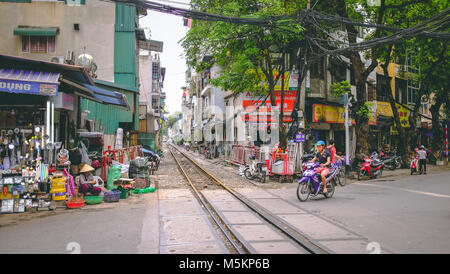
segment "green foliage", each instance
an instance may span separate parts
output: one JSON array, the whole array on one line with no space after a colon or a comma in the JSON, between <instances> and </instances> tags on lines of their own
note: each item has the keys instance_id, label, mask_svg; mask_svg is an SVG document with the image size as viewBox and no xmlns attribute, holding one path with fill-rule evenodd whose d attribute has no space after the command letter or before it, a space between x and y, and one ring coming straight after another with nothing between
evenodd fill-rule
<instances>
[{"instance_id":1,"label":"green foliage","mask_svg":"<svg viewBox=\"0 0 450 274\"><path fill-rule=\"evenodd\" d=\"M350 93L351 89L351 86L349 82L347 81L340 81L342 82L334 83L331 85L332 91L333 96L337 97L337 98L345 94Z\"/></svg>"},{"instance_id":2,"label":"green foliage","mask_svg":"<svg viewBox=\"0 0 450 274\"><path fill-rule=\"evenodd\" d=\"M358 111L358 115L361 117L368 118L370 113L369 111L369 107L367 102L363 105L362 105Z\"/></svg>"},{"instance_id":3,"label":"green foliage","mask_svg":"<svg viewBox=\"0 0 450 274\"><path fill-rule=\"evenodd\" d=\"M207 66L201 62L203 56L209 55L213 57L213 61L222 67L221 75L217 78L211 80L212 84L237 93L249 91L255 94L265 94L272 91L262 88L260 83L264 73L265 78L273 78L273 68L280 70L281 66L277 66L272 54L292 51L302 37L303 27L297 22L289 18L271 22L264 26L231 24L226 22L214 22L194 21L193 26L182 42L189 65L201 73ZM229 16L249 18L272 18L276 16L294 14L302 1L256 0L239 0L235 1L213 0L192 0L192 4L200 10Z\"/></svg>"}]
</instances>

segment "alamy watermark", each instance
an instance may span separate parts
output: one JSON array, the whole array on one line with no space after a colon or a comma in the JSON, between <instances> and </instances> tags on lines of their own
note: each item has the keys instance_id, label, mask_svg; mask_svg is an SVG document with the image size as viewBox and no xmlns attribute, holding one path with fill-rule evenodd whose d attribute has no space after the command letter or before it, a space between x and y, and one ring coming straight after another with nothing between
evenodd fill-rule
<instances>
[{"instance_id":1,"label":"alamy watermark","mask_svg":"<svg viewBox=\"0 0 450 274\"><path fill-rule=\"evenodd\" d=\"M71 255L72 254L81 254L81 247L79 243L77 242L69 242L66 247L66 251L69 251Z\"/></svg>"}]
</instances>

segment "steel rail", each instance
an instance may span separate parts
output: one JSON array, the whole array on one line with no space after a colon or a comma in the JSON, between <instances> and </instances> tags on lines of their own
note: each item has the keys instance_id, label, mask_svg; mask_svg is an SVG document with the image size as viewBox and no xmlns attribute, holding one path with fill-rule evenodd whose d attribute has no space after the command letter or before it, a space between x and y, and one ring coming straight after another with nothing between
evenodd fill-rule
<instances>
[{"instance_id":1,"label":"steel rail","mask_svg":"<svg viewBox=\"0 0 450 274\"><path fill-rule=\"evenodd\" d=\"M204 209L206 209L211 217L227 239L232 245L235 250L240 254L251 254L250 250L245 247L245 244L239 241L239 244L243 246L243 249L235 242L239 240L235 236L230 234L232 232L221 218L215 216L219 216L204 196L197 189L194 185L179 161L175 156L169 148L169 151L179 167L194 192L194 193L197 198L201 203ZM211 212L214 211L215 213Z\"/></svg>"},{"instance_id":2,"label":"steel rail","mask_svg":"<svg viewBox=\"0 0 450 274\"><path fill-rule=\"evenodd\" d=\"M220 180L213 175L202 167L194 160L176 147L172 145L169 145L174 148L187 159L206 174L214 181L221 186L250 209L256 213L266 221L275 227L290 238L304 249L309 252L313 254L327 254L332 252L319 244L314 242L306 236L300 233L294 228L279 217L274 215L270 212L251 201L242 195L226 185Z\"/></svg>"}]
</instances>

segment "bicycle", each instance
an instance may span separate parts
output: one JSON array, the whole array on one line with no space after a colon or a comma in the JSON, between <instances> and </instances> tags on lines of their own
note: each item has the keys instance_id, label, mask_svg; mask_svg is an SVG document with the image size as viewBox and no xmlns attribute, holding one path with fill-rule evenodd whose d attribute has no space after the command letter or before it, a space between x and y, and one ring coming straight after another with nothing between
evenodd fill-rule
<instances>
[{"instance_id":1,"label":"bicycle","mask_svg":"<svg viewBox=\"0 0 450 274\"><path fill-rule=\"evenodd\" d=\"M343 161L336 161L335 167L339 169L339 170L336 175L336 180L341 186L345 186L346 182L345 177L345 166Z\"/></svg>"}]
</instances>

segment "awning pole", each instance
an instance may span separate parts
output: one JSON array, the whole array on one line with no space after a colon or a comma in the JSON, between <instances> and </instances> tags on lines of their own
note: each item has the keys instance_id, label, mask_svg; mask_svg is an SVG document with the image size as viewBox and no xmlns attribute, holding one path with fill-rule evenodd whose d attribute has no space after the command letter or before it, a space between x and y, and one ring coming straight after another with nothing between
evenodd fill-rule
<instances>
[{"instance_id":1,"label":"awning pole","mask_svg":"<svg viewBox=\"0 0 450 274\"><path fill-rule=\"evenodd\" d=\"M54 106L55 108L54 102L51 102L51 140L50 138L52 144L54 144L55 140L54 141L55 132L55 128L54 124L55 126L54 115Z\"/></svg>"},{"instance_id":2,"label":"awning pole","mask_svg":"<svg viewBox=\"0 0 450 274\"><path fill-rule=\"evenodd\" d=\"M49 136L50 136L50 117L51 113L50 100L47 100L46 109L46 129L45 134ZM48 142L44 141L43 144L43 145L47 145L45 144ZM44 137L44 140L46 139Z\"/></svg>"}]
</instances>

